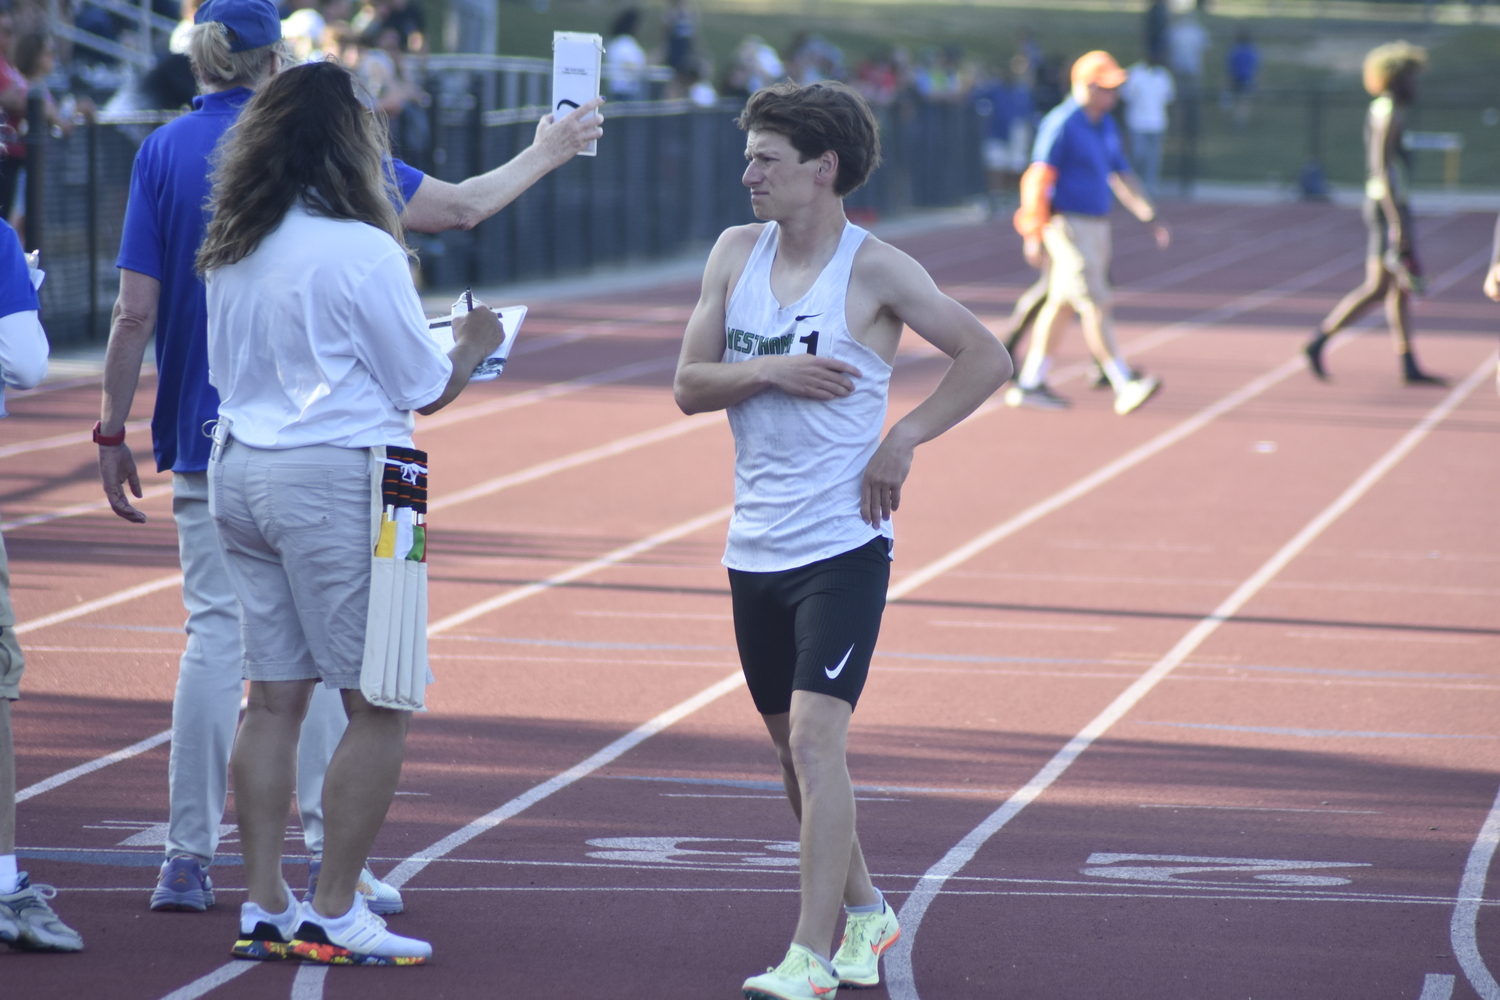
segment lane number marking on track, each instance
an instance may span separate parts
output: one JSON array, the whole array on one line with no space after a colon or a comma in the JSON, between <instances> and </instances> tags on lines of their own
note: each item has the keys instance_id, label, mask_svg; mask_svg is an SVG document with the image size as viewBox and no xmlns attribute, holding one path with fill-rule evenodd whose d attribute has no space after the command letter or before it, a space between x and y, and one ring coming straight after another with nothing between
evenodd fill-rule
<instances>
[{"instance_id":1,"label":"lane number marking on track","mask_svg":"<svg viewBox=\"0 0 1500 1000\"><path fill-rule=\"evenodd\" d=\"M685 837L618 837L589 839L587 845L601 850L587 852L588 857L599 860L686 866L707 862L721 868L726 863L760 867L796 868L799 863L799 844L795 841L774 841L739 838Z\"/></svg>"},{"instance_id":2,"label":"lane number marking on track","mask_svg":"<svg viewBox=\"0 0 1500 1000\"><path fill-rule=\"evenodd\" d=\"M1300 886L1331 886L1352 884L1349 878L1288 873L1308 869L1370 867L1369 863L1286 860L1180 855L1134 854L1096 852L1090 855L1080 873L1086 876L1133 881L1191 883L1244 883L1246 875L1257 881Z\"/></svg>"}]
</instances>

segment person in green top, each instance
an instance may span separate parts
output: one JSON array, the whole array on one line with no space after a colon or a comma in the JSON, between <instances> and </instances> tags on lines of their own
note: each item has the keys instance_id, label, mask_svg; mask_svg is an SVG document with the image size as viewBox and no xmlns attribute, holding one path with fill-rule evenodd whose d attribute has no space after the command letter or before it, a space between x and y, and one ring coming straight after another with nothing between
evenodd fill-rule
<instances>
[{"instance_id":1,"label":"person in green top","mask_svg":"<svg viewBox=\"0 0 1500 1000\"><path fill-rule=\"evenodd\" d=\"M1414 233L1409 206L1409 154L1401 142L1406 112L1416 96L1418 78L1428 59L1422 48L1400 41L1378 46L1365 57L1362 83L1373 97L1365 123L1367 178L1362 212L1368 235L1365 279L1325 317L1304 349L1312 373L1321 380L1328 378L1323 353L1327 340L1383 298L1388 322L1401 363L1404 382L1409 385L1444 385L1445 379L1427 374L1419 367L1412 352L1409 304L1412 293L1422 291L1423 283L1413 241Z\"/></svg>"}]
</instances>

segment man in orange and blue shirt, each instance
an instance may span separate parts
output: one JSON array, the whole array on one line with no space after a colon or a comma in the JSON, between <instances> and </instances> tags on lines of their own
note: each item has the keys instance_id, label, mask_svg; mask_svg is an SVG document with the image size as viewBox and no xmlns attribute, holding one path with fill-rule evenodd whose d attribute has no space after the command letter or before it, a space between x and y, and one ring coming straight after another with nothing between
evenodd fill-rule
<instances>
[{"instance_id":1,"label":"man in orange and blue shirt","mask_svg":"<svg viewBox=\"0 0 1500 1000\"><path fill-rule=\"evenodd\" d=\"M1079 58L1071 69L1072 95L1044 118L1039 128L1031 163L1021 180L1021 205L1015 216L1015 226L1024 238L1027 261L1039 267L1044 247L1052 262L1047 301L1037 319L1030 349L1016 385L1006 392L1007 405L1060 409L1070 404L1046 386L1049 341L1054 327L1066 308L1078 313L1088 346L1115 392L1115 412L1124 415L1144 403L1160 385L1159 378L1135 374L1122 359L1114 333L1109 278L1112 195L1144 223L1151 224L1159 247L1167 247L1169 235L1127 163L1111 112L1127 74L1107 52L1093 51Z\"/></svg>"}]
</instances>

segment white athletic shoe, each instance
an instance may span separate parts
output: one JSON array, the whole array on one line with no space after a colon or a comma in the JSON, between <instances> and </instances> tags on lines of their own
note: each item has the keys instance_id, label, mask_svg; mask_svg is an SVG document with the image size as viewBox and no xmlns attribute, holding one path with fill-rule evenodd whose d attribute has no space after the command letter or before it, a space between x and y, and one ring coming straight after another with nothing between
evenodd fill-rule
<instances>
[{"instance_id":1,"label":"white athletic shoe","mask_svg":"<svg viewBox=\"0 0 1500 1000\"><path fill-rule=\"evenodd\" d=\"M839 977L828 972L815 954L800 944L792 944L780 966L769 968L765 974L749 978L743 984L744 1000L834 1000L839 987Z\"/></svg>"},{"instance_id":2,"label":"white athletic shoe","mask_svg":"<svg viewBox=\"0 0 1500 1000\"><path fill-rule=\"evenodd\" d=\"M879 913L848 914L843 940L832 960L836 968L840 985L846 987L873 987L879 983L879 957L899 939L901 932L895 911L887 903Z\"/></svg>"},{"instance_id":3,"label":"white athletic shoe","mask_svg":"<svg viewBox=\"0 0 1500 1000\"><path fill-rule=\"evenodd\" d=\"M1117 390L1114 406L1115 412L1119 415L1128 414L1148 400L1162 384L1157 376L1145 375L1133 379Z\"/></svg>"},{"instance_id":4,"label":"white athletic shoe","mask_svg":"<svg viewBox=\"0 0 1500 1000\"><path fill-rule=\"evenodd\" d=\"M19 885L14 893L0 895L0 941L18 950L74 952L83 949L82 936L61 921L48 902L58 894L53 886L30 883L28 874L22 871L19 875Z\"/></svg>"},{"instance_id":5,"label":"white athletic shoe","mask_svg":"<svg viewBox=\"0 0 1500 1000\"><path fill-rule=\"evenodd\" d=\"M293 958L291 944L298 922L300 907L289 886L283 884L289 904L283 913L273 913L248 900L240 905L239 935L231 949L232 958L256 961L272 961Z\"/></svg>"},{"instance_id":6,"label":"white athletic shoe","mask_svg":"<svg viewBox=\"0 0 1500 1000\"><path fill-rule=\"evenodd\" d=\"M1070 401L1056 394L1047 385L1041 385L1028 390L1019 386L1012 386L1007 390L1004 398L1007 405L1013 408L1022 406L1046 409L1066 409L1071 405Z\"/></svg>"},{"instance_id":7,"label":"white athletic shoe","mask_svg":"<svg viewBox=\"0 0 1500 1000\"><path fill-rule=\"evenodd\" d=\"M403 912L404 902L399 890L378 879L367 866L362 868L356 886L356 891L365 897L370 909L377 914L388 915ZM307 890L303 898L309 902L313 899L320 874L322 860L315 857L309 861L309 878Z\"/></svg>"},{"instance_id":8,"label":"white athletic shoe","mask_svg":"<svg viewBox=\"0 0 1500 1000\"><path fill-rule=\"evenodd\" d=\"M300 903L298 915L298 925L291 943L293 955L304 960L325 964L348 965L421 965L431 957L432 949L429 942L394 934L388 931L384 919L370 911L364 896L356 892L351 913L336 919L319 915L308 902Z\"/></svg>"}]
</instances>

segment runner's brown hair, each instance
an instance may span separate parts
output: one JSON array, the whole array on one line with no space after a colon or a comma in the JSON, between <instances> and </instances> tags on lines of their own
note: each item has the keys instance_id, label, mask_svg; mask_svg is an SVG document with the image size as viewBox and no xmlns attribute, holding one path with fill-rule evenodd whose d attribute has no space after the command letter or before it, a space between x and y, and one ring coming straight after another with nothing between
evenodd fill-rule
<instances>
[{"instance_id":1,"label":"runner's brown hair","mask_svg":"<svg viewBox=\"0 0 1500 1000\"><path fill-rule=\"evenodd\" d=\"M842 198L864 184L881 161L879 129L873 113L861 94L838 82L820 82L804 86L793 83L778 84L759 91L751 97L736 123L744 131L767 131L783 135L800 154L802 163L831 150L838 156L838 173L834 186L835 193Z\"/></svg>"},{"instance_id":2,"label":"runner's brown hair","mask_svg":"<svg viewBox=\"0 0 1500 1000\"><path fill-rule=\"evenodd\" d=\"M277 74L250 101L221 148L209 201L213 216L195 264L200 273L244 259L276 228L296 200L302 198L316 215L363 222L386 232L408 253L395 204L400 202L393 176L387 168L388 142L384 121L357 100L352 75L339 64L316 61Z\"/></svg>"}]
</instances>

